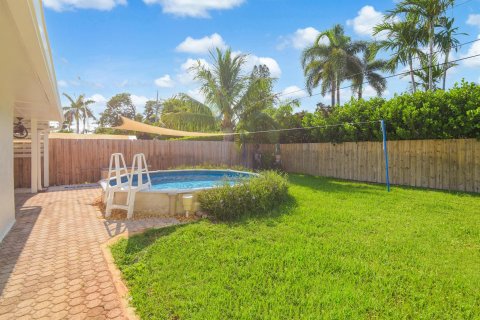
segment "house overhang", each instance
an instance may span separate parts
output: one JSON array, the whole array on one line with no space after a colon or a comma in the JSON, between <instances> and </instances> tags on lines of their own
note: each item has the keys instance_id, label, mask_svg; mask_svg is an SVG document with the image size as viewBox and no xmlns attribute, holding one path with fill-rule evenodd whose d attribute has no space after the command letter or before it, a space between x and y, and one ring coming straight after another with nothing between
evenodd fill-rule
<instances>
[{"instance_id":1,"label":"house overhang","mask_svg":"<svg viewBox=\"0 0 480 320\"><path fill-rule=\"evenodd\" d=\"M8 102L13 103L15 116L43 121L62 121L62 110L57 88L57 84L50 47L43 12L41 0L1 0L0 5L0 61L0 93Z\"/></svg>"}]
</instances>

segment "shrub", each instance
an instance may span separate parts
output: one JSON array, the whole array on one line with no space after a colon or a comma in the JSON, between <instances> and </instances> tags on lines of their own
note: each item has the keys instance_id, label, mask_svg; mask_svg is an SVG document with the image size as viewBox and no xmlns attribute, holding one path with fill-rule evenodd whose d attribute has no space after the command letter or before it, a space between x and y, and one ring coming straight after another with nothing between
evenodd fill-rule
<instances>
[{"instance_id":1,"label":"shrub","mask_svg":"<svg viewBox=\"0 0 480 320\"><path fill-rule=\"evenodd\" d=\"M386 120L388 139L394 140L437 139L474 138L480 139L480 85L463 81L448 91L440 90L423 92L419 91L414 94L407 93L396 95L391 99L375 98L368 100L357 100L353 99L342 106L334 106L327 115L322 112L308 113L303 120L303 126L305 127L374 121L381 119ZM310 130L310 142L378 141L382 139L382 135L378 121L359 125L334 126Z\"/></svg>"},{"instance_id":2,"label":"shrub","mask_svg":"<svg viewBox=\"0 0 480 320\"><path fill-rule=\"evenodd\" d=\"M202 191L199 193L198 198L202 209L215 218L221 220L227 220L236 219L242 216L250 214L262 214L274 208L286 200L288 196L288 183L284 175L273 171L264 171L258 177L254 177L232 186L228 184L215 188Z\"/></svg>"}]
</instances>

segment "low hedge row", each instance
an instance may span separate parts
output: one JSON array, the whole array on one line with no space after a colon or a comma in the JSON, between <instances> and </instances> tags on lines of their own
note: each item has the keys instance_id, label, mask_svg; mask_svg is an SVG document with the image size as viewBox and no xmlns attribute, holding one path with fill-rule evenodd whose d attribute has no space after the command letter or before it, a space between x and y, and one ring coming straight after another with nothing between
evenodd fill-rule
<instances>
[{"instance_id":1,"label":"low hedge row","mask_svg":"<svg viewBox=\"0 0 480 320\"><path fill-rule=\"evenodd\" d=\"M205 190L199 193L198 198L202 209L215 218L219 220L232 220L248 214L259 214L267 212L280 204L286 200L288 196L288 183L286 177L282 174L272 171L264 171L258 177L254 177L232 186L228 184L212 189Z\"/></svg>"}]
</instances>

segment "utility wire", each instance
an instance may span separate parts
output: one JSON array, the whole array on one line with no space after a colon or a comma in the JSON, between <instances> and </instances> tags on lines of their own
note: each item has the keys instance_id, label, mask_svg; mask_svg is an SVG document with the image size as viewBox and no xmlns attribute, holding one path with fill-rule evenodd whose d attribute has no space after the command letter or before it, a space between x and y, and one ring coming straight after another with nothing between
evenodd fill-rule
<instances>
[{"instance_id":1,"label":"utility wire","mask_svg":"<svg viewBox=\"0 0 480 320\"><path fill-rule=\"evenodd\" d=\"M364 124L369 123L373 123L380 122L380 120L371 120L373 121L355 122L348 122L340 124L324 125L320 126L304 127L298 128L276 129L256 131L249 132L227 133L221 134L224 136L232 136L246 134L266 133L273 132L281 132L299 130L308 130L312 129L332 127L348 125ZM461 58L448 62L448 64L466 60L477 57L480 57L480 54L478 54L465 57ZM386 79L391 78L411 73L407 71L384 77L382 78ZM414 69L413 72L418 71L429 69L430 65L420 68ZM341 90L351 88L353 85L343 87L339 88ZM439 63L431 66L439 66L444 65L447 63ZM316 96L322 93L318 93L310 96ZM361 85L368 83L369 82L365 82Z\"/></svg>"}]
</instances>

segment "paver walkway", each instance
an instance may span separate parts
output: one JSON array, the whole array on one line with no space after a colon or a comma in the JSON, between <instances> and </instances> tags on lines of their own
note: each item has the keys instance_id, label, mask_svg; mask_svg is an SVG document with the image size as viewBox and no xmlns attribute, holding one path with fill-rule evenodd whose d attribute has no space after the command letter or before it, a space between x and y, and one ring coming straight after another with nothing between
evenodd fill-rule
<instances>
[{"instance_id":1,"label":"paver walkway","mask_svg":"<svg viewBox=\"0 0 480 320\"><path fill-rule=\"evenodd\" d=\"M124 318L119 296L114 285L112 276L100 246L113 237L122 233L133 232L155 226L162 226L177 223L176 219L163 219L159 218L124 222L109 222L102 219L97 207L92 205L94 199L100 195L100 190L95 188L60 191L53 191L32 195L16 195L16 223L10 232L0 245L0 319L83 319L87 318L104 319L119 319Z\"/></svg>"}]
</instances>

